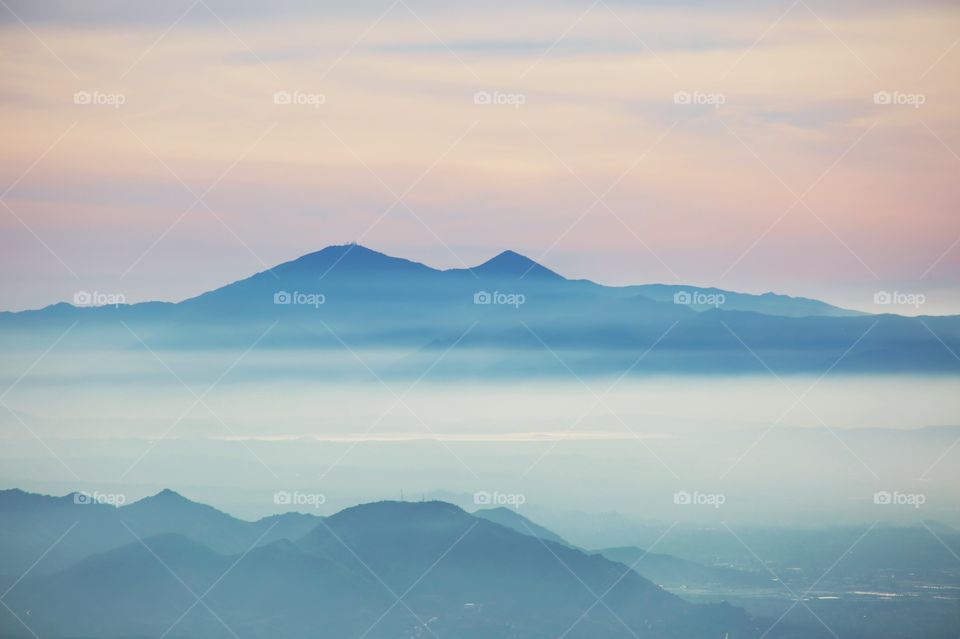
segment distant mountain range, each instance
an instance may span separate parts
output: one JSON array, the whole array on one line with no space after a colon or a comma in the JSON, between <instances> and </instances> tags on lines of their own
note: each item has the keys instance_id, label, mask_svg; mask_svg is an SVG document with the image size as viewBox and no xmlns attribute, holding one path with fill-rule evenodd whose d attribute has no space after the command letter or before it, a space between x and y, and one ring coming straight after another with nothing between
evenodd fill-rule
<instances>
[{"instance_id":1,"label":"distant mountain range","mask_svg":"<svg viewBox=\"0 0 960 639\"><path fill-rule=\"evenodd\" d=\"M84 307L63 303L32 311L0 313L0 337L43 343L77 323L69 343L97 347L139 347L131 330L155 348L191 349L246 348L259 339L258 349L372 349L396 351L402 355L385 374L417 374L442 351L456 345L437 372L473 376L568 374L567 367L583 375L634 372L752 372L770 368L779 372L822 372L835 365L835 370L857 372L958 372L960 363L951 352L960 352L960 316L905 317L891 314L871 315L843 309L816 300L771 294L751 295L711 288L654 284L612 287L585 280L570 280L523 256L509 250L474 268L442 270L354 245L332 246L182 302Z\"/></svg>"},{"instance_id":2,"label":"distant mountain range","mask_svg":"<svg viewBox=\"0 0 960 639\"><path fill-rule=\"evenodd\" d=\"M73 493L60 497L33 494L14 489L0 492L0 511L4 519L0 534L0 563L5 573L22 573L42 554L43 558L31 571L45 573L60 570L89 555L123 546L140 537L149 537L164 534L186 535L217 552L226 554L241 553L256 542L267 543L281 539L297 539L316 526L317 517L298 513L289 513L248 522L237 519L210 506L191 501L169 490L119 508L89 500L83 493ZM72 526L71 532L57 545L50 547L60 534Z\"/></svg>"},{"instance_id":3,"label":"distant mountain range","mask_svg":"<svg viewBox=\"0 0 960 639\"><path fill-rule=\"evenodd\" d=\"M520 533L572 547L572 545L556 533L535 523L515 510L503 507L476 510L474 515L515 530Z\"/></svg>"},{"instance_id":4,"label":"distant mountain range","mask_svg":"<svg viewBox=\"0 0 960 639\"><path fill-rule=\"evenodd\" d=\"M708 566L684 559L665 554L649 552L636 547L619 547L600 550L599 554L609 559L626 565L635 566L636 571L660 586L673 591L692 589L699 589L715 591L733 591L742 588L764 588L775 589L780 587L771 577L732 568Z\"/></svg>"},{"instance_id":5,"label":"distant mountain range","mask_svg":"<svg viewBox=\"0 0 960 639\"><path fill-rule=\"evenodd\" d=\"M639 548L630 546L599 550L595 553L617 562L629 566L636 572L659 586L672 591L695 590L709 590L713 592L732 592L744 588L773 588L776 584L768 576L725 567L708 566L674 556L649 552ZM479 510L474 515L495 522L524 534L572 547L570 543L552 531L537 524L512 509L502 507Z\"/></svg>"},{"instance_id":6,"label":"distant mountain range","mask_svg":"<svg viewBox=\"0 0 960 639\"><path fill-rule=\"evenodd\" d=\"M48 497L15 491L0 491L0 550L3 561L4 608L0 610L0 636L87 637L288 637L299 636L516 638L593 637L675 638L760 637L770 625L726 604L694 605L668 593L624 565L543 537L528 535L443 502L379 502L352 507L326 518L290 514L247 523L168 491L120 508L68 496ZM766 637L820 636L780 625Z\"/></svg>"}]
</instances>

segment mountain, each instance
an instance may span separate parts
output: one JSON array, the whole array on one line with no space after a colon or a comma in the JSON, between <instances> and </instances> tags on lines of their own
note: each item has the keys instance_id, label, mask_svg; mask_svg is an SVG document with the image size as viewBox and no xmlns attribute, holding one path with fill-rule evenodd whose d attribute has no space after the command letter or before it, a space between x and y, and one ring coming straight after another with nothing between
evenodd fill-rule
<instances>
[{"instance_id":1,"label":"mountain","mask_svg":"<svg viewBox=\"0 0 960 639\"><path fill-rule=\"evenodd\" d=\"M701 288L678 285L650 284L628 287L644 298L660 302L672 303L677 295L689 294L691 298L690 306L698 310L709 310L718 306L708 301L712 299L724 301L719 305L724 310L754 312L769 315L788 317L824 316L831 317L850 317L861 316L867 314L837 307L815 299L782 295L769 292L758 295L738 293L716 288Z\"/></svg>"},{"instance_id":2,"label":"mountain","mask_svg":"<svg viewBox=\"0 0 960 639\"><path fill-rule=\"evenodd\" d=\"M276 542L237 556L221 555L182 535L166 533L91 556L56 574L23 579L9 595L9 605L19 615L29 619L30 628L46 637L162 637L168 632L177 637L235 637L234 632L255 637L304 635L321 619L329 632L361 632L360 623L347 627L325 618L325 612L339 610L372 612L371 605L386 606L390 601L367 582L341 569L333 562L297 551L289 542ZM0 627L6 632L18 631L16 620L5 611L0 618Z\"/></svg>"},{"instance_id":3,"label":"mountain","mask_svg":"<svg viewBox=\"0 0 960 639\"><path fill-rule=\"evenodd\" d=\"M514 251L506 251L476 267L442 270L354 245L332 246L178 303L155 302L90 308L59 304L35 311L0 313L0 340L42 349L75 324L63 347L140 349L139 337L156 349L245 349L256 341L259 350L342 351L345 343L353 350L395 351L401 354L382 375L417 376L445 350L458 345L436 373L450 376L530 376L619 374L632 366L635 373L740 373L773 370L779 373L808 372L912 372L954 373L960 365L951 353L960 350L960 317L909 317L856 313L815 300L771 294L749 295L719 289L655 284L613 287L584 280L571 280Z\"/></svg>"},{"instance_id":4,"label":"mountain","mask_svg":"<svg viewBox=\"0 0 960 639\"><path fill-rule=\"evenodd\" d=\"M33 494L14 489L0 491L0 562L3 574L19 574L27 569L37 557L44 556L31 572L44 573L60 570L91 554L117 548L143 538L166 534L183 534L216 551L229 554L243 552L255 543L264 544L283 539L297 539L317 524L318 517L291 513L269 517L253 522L239 520L210 506L191 501L169 489L128 505L117 507L91 499L84 493L73 493L60 497Z\"/></svg>"},{"instance_id":5,"label":"mountain","mask_svg":"<svg viewBox=\"0 0 960 639\"><path fill-rule=\"evenodd\" d=\"M694 590L729 593L745 588L779 588L778 584L765 575L738 570L733 568L708 566L669 555L653 553L634 547L620 547L600 550L597 554L631 567L641 575L669 591Z\"/></svg>"},{"instance_id":6,"label":"mountain","mask_svg":"<svg viewBox=\"0 0 960 639\"><path fill-rule=\"evenodd\" d=\"M661 540L662 526L637 527L633 537L652 543L659 538L658 551L702 565L735 566L743 571L766 577L771 569L783 579L813 582L833 565L829 579L842 579L848 584L853 582L881 584L886 588L905 587L900 582L918 581L927 585L950 584L951 590L960 587L960 564L955 557L960 554L960 533L946 528L932 532L925 522L908 526L887 524L880 521L873 525L840 525L825 527L772 527L752 526L735 529L736 538L726 528L710 526L677 526ZM602 554L624 561L634 560L644 550L629 547L601 550ZM853 550L844 554L854 543L858 542ZM841 555L844 561L834 565Z\"/></svg>"},{"instance_id":7,"label":"mountain","mask_svg":"<svg viewBox=\"0 0 960 639\"><path fill-rule=\"evenodd\" d=\"M56 573L25 577L8 592L4 603L43 637L234 637L323 636L504 638L527 639L558 637L670 638L760 637L770 625L728 605L694 605L668 593L618 563L549 541L525 535L442 502L380 502L352 507L319 521L314 529L296 541L281 540L230 555L218 553L182 534L162 534L89 556ZM0 634L22 633L22 627L7 608L0 611ZM820 636L780 626L766 637Z\"/></svg>"},{"instance_id":8,"label":"mountain","mask_svg":"<svg viewBox=\"0 0 960 639\"><path fill-rule=\"evenodd\" d=\"M543 279L555 281L564 280L565 278L527 257L508 249L480 265L469 269L474 274L482 278L520 278Z\"/></svg>"},{"instance_id":9,"label":"mountain","mask_svg":"<svg viewBox=\"0 0 960 639\"><path fill-rule=\"evenodd\" d=\"M474 516L482 518L512 529L520 533L568 546L572 546L559 535L535 523L515 510L504 507L496 507L498 508L481 509L474 512Z\"/></svg>"},{"instance_id":10,"label":"mountain","mask_svg":"<svg viewBox=\"0 0 960 639\"><path fill-rule=\"evenodd\" d=\"M731 568L708 566L673 556L647 552L637 547L620 547L600 550L594 553L630 567L646 579L670 591L691 589L704 590L716 593L732 592L745 588L769 588L776 585L765 576ZM512 509L501 507L477 510L474 515L494 522L524 534L567 546L572 545L554 532L535 523Z\"/></svg>"},{"instance_id":11,"label":"mountain","mask_svg":"<svg viewBox=\"0 0 960 639\"><path fill-rule=\"evenodd\" d=\"M320 292L334 291L354 302L372 298L384 292L389 298L406 299L411 295L441 301L446 295L477 291L480 284L517 285L519 293L526 283L536 290L545 285L563 295L602 297L623 300L639 297L673 305L675 293L689 293L692 299L683 306L700 310L718 307L697 297L723 295L723 308L788 316L855 316L863 314L833 306L819 301L773 294L752 295L712 288L653 284L619 287L609 287L585 280L569 280L529 258L508 249L476 267L440 270L402 258L389 256L360 245L351 244L331 246L175 304L158 302L100 307L75 307L69 304L56 304L36 311L0 312L0 316L9 321L19 318L37 320L43 315L74 318L135 317L136 311L170 317L183 317L191 314L200 315L200 311L237 305L246 310L272 305L274 292L283 291ZM348 287L362 285L361 290L345 291ZM333 302L336 296L327 294L325 302Z\"/></svg>"}]
</instances>

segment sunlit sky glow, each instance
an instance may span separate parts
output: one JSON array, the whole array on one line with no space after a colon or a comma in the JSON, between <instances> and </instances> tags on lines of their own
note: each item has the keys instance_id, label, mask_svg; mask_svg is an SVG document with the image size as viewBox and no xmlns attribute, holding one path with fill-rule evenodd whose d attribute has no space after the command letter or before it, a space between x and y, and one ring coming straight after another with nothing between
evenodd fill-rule
<instances>
[{"instance_id":1,"label":"sunlit sky glow","mask_svg":"<svg viewBox=\"0 0 960 639\"><path fill-rule=\"evenodd\" d=\"M960 313L960 225L959 8L943 3L768 3L448 3L164 2L147 8L110 0L82 3L10 1L0 8L0 136L0 218L1 310L33 308L70 298L75 290L121 291L131 301L188 297L327 245L352 241L439 267L474 265L509 247L567 275L611 283L679 282L753 292L772 290L871 311L876 290L924 293L923 313ZM474 104L477 91L522 95L522 106ZM77 91L124 96L122 106L73 103ZM324 96L324 104L274 104L276 91ZM675 104L675 93L722 95L721 106ZM877 91L886 91L922 105L874 103Z\"/></svg>"}]
</instances>

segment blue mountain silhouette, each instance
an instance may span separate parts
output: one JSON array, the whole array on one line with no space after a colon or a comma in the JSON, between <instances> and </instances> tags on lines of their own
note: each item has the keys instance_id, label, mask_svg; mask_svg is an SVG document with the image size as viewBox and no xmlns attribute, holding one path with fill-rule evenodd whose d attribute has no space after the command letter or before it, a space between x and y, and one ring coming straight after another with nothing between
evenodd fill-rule
<instances>
[{"instance_id":1,"label":"blue mountain silhouette","mask_svg":"<svg viewBox=\"0 0 960 639\"><path fill-rule=\"evenodd\" d=\"M406 351L414 361L419 354L457 344L457 353L445 364L448 375L552 375L558 373L556 353L578 374L615 374L627 369L649 350L633 371L721 373L772 370L780 372L822 372L830 368L860 372L957 372L960 364L949 351L960 352L960 317L911 317L857 313L816 300L772 294L752 295L712 288L656 284L610 286L565 277L514 251L505 251L476 267L442 270L351 244L328 247L178 303L155 302L91 308L57 304L40 310L0 314L0 328L25 341L60 333L76 321L73 340L88 340L96 346L133 346L131 331L148 336L157 348L245 348L270 329L258 348L373 348ZM463 356L480 351L499 354L479 368Z\"/></svg>"}]
</instances>

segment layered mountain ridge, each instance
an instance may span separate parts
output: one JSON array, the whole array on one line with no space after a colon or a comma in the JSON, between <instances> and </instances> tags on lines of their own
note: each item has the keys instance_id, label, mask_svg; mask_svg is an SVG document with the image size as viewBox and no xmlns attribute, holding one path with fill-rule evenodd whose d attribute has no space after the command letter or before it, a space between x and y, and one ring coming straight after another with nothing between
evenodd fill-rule
<instances>
[{"instance_id":1,"label":"layered mountain ridge","mask_svg":"<svg viewBox=\"0 0 960 639\"><path fill-rule=\"evenodd\" d=\"M274 540L258 539L242 550L214 549L197 538L223 543L238 526L255 526L167 491L120 508L65 497L58 499L5 490L0 493L0 509L5 519L14 509L22 519L4 533L0 547L6 559L25 550L16 546L16 530L57 532L71 518L75 522L57 545L69 544L73 535L114 526L127 537L112 547L80 553L66 565L52 570L49 562L19 579L6 574L8 610L0 611L0 631L11 636L23 630L16 617L29 617L31 629L47 637L247 636L252 637L303 636L321 628L332 636L417 637L433 633L443 636L534 639L559 636L661 638L733 636L758 638L768 625L729 605L694 605L664 591L626 566L553 541L526 535L443 502L375 502L352 507L325 518L312 518L310 530ZM797 637L786 626L766 636ZM162 519L180 532L149 527Z\"/></svg>"}]
</instances>

